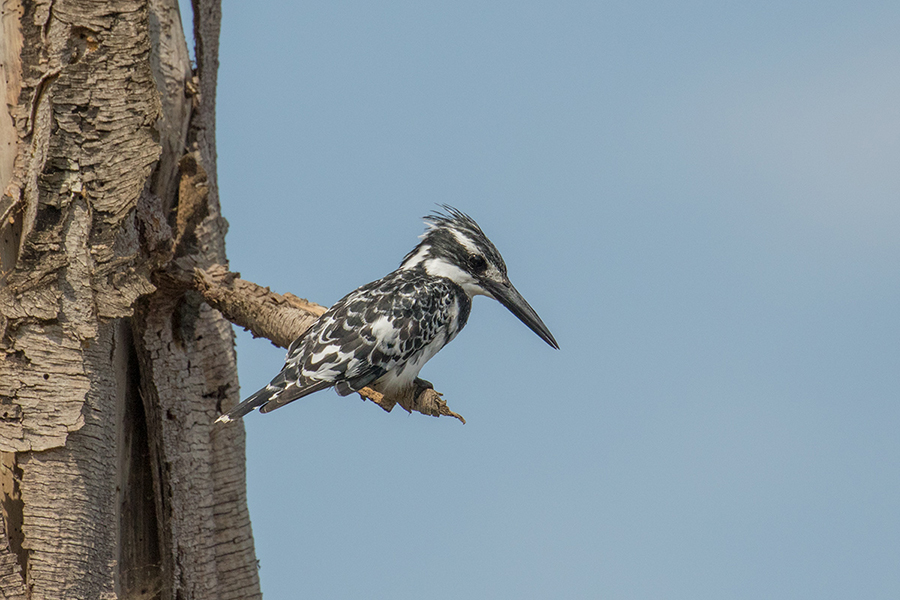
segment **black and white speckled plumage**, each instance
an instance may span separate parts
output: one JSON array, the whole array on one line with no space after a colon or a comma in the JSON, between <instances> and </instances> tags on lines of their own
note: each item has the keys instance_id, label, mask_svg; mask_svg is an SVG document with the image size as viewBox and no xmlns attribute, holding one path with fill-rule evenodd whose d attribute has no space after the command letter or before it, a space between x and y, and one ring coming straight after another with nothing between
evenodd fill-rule
<instances>
[{"instance_id":1,"label":"black and white speckled plumage","mask_svg":"<svg viewBox=\"0 0 900 600\"><path fill-rule=\"evenodd\" d=\"M303 396L333 386L339 395L346 395L368 386L388 395L398 393L414 382L422 366L459 333L467 322L473 296L481 294L498 299L553 347L558 347L544 324L509 282L503 258L473 220L459 211L445 206L446 214L435 214L425 218L429 226L421 241L406 257L398 269L381 279L360 287L340 300L325 313L301 336L291 344L283 370L267 385L217 420L227 422L243 416L256 408L269 412Z\"/></svg>"}]
</instances>

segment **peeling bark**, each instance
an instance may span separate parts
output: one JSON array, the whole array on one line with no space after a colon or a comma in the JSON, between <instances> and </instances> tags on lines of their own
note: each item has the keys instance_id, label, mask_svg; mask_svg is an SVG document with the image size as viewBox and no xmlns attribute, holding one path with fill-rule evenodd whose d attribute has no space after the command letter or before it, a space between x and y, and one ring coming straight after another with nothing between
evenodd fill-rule
<instances>
[{"instance_id":1,"label":"peeling bark","mask_svg":"<svg viewBox=\"0 0 900 600\"><path fill-rule=\"evenodd\" d=\"M238 387L231 325L166 272L227 263L223 238L228 225L219 213L215 174L215 89L220 11L216 0L194 1L198 65L191 69L176 0L37 0L3 0L0 57L6 100L0 107L0 497L0 596L12 598L259 598L259 583L245 494L243 427L216 432L209 426L222 403L237 402Z\"/></svg>"}]
</instances>

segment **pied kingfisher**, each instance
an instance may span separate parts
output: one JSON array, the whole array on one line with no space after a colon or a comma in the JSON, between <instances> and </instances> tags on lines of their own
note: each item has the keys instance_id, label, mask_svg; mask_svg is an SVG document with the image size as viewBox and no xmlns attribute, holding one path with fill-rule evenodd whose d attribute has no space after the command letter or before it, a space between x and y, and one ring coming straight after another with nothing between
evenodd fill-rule
<instances>
[{"instance_id":1,"label":"pied kingfisher","mask_svg":"<svg viewBox=\"0 0 900 600\"><path fill-rule=\"evenodd\" d=\"M482 295L496 299L553 348L558 349L558 344L542 320L510 282L503 258L473 219L455 208L444 205L445 214L437 213L424 217L428 228L419 243L403 260L399 268L381 279L360 287L340 300L290 345L284 367L270 383L218 418L216 422L230 422L258 408L265 413L312 393L333 386L339 395L344 396L368 386L390 397L413 385L422 366L456 336L466 324L473 296Z\"/></svg>"}]
</instances>

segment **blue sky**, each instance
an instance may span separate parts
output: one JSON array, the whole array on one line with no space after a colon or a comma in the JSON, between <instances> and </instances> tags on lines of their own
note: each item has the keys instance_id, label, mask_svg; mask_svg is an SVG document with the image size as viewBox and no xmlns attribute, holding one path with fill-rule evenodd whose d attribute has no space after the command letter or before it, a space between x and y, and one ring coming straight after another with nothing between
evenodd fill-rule
<instances>
[{"instance_id":1,"label":"blue sky","mask_svg":"<svg viewBox=\"0 0 900 600\"><path fill-rule=\"evenodd\" d=\"M900 598L900 69L900 6L895 2L575 2L305 3L224 1L218 103L219 178L231 266L245 278L328 305L349 291L394 269L422 231L421 217L443 202L471 213L505 256L512 280L552 330L562 349L555 352L498 304L478 297L467 329L421 372L469 422L392 413L329 390L271 414L247 416L249 502L266 598L665 598ZM280 368L285 352L240 332L237 352L244 396L264 385Z\"/></svg>"}]
</instances>

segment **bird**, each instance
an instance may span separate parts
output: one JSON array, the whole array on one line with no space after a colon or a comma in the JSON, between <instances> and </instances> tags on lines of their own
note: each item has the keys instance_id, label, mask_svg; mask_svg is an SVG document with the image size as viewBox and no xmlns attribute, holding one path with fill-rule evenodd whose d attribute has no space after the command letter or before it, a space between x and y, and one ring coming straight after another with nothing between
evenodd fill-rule
<instances>
[{"instance_id":1,"label":"bird","mask_svg":"<svg viewBox=\"0 0 900 600\"><path fill-rule=\"evenodd\" d=\"M417 379L420 369L460 332L467 323L474 297L480 295L497 300L552 348L559 349L558 343L536 312L510 282L504 260L494 245L470 216L449 205L438 205L443 211L435 211L424 218L427 227L418 244L404 258L398 268L381 279L362 286L346 295L329 309L289 346L284 366L271 382L216 419L221 423L233 422L256 409L267 413L312 393L332 387L343 397L367 386L387 396L399 394L418 382L430 387L430 383Z\"/></svg>"}]
</instances>

